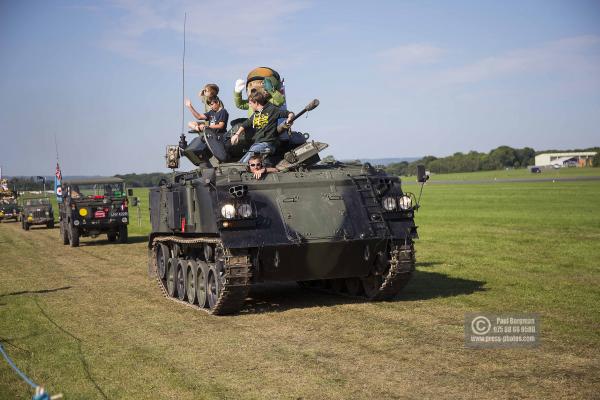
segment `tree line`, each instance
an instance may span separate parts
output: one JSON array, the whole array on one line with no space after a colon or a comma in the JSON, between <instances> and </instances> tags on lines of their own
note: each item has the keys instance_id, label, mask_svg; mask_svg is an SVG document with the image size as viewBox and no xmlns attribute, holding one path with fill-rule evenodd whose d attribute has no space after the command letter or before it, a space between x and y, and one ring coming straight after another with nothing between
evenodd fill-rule
<instances>
[{"instance_id":1,"label":"tree line","mask_svg":"<svg viewBox=\"0 0 600 400\"><path fill-rule=\"evenodd\" d=\"M148 173L138 174L134 173L126 174L119 174L114 176L123 179L126 183L127 187L151 187L158 186L160 179L167 179L172 174L168 173L160 173L156 172L154 173Z\"/></svg>"},{"instance_id":2,"label":"tree line","mask_svg":"<svg viewBox=\"0 0 600 400\"><path fill-rule=\"evenodd\" d=\"M554 150L536 151L529 147L518 149L507 146L501 146L486 153L471 151L467 153L457 152L450 156L438 158L434 156L426 156L416 161L410 162L405 161L398 163L389 164L385 169L390 174L406 176L416 174L417 165L423 165L432 173L442 173L471 172L489 170L496 170L508 168L524 168L535 164L535 155L544 153L581 152L597 152L592 162L594 167L600 167L600 147L596 147L584 149L564 150ZM125 181L128 187L153 187L158 185L161 179L168 179L171 173L162 173L156 172L138 174L134 173L114 175ZM43 181L38 177L9 177L9 188L19 191L39 191L43 189ZM46 190L53 190L54 176L46 177Z\"/></svg>"},{"instance_id":3,"label":"tree line","mask_svg":"<svg viewBox=\"0 0 600 400\"><path fill-rule=\"evenodd\" d=\"M426 156L419 160L410 163L405 161L388 165L385 169L390 174L406 176L416 174L417 165L424 165L429 172L433 173L447 173L470 172L492 170L497 170L509 168L523 168L535 165L535 155L544 153L596 151L597 153L593 160L593 166L600 166L600 147L586 149L566 150L556 150L536 151L529 147L518 149L507 146L501 146L492 150L488 153L482 153L475 151L471 151L467 153L457 152L450 156L439 158L432 156Z\"/></svg>"}]
</instances>

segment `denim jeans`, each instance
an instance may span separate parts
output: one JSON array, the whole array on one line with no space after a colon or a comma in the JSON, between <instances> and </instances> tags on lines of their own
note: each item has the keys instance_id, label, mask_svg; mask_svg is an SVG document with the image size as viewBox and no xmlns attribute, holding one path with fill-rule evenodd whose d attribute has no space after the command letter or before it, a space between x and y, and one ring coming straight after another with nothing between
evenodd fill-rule
<instances>
[{"instance_id":1,"label":"denim jeans","mask_svg":"<svg viewBox=\"0 0 600 400\"><path fill-rule=\"evenodd\" d=\"M265 142L260 142L252 144L248 152L240 159L239 163L247 163L250 159L255 153L262 153L260 154L266 153L265 149L269 149L268 154L274 154L276 149L273 145Z\"/></svg>"}]
</instances>

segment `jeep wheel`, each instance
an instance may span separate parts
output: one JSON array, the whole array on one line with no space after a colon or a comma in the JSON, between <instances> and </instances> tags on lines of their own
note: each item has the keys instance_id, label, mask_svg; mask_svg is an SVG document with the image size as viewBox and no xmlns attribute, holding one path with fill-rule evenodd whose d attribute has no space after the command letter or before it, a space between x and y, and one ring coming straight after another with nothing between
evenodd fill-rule
<instances>
[{"instance_id":1,"label":"jeep wheel","mask_svg":"<svg viewBox=\"0 0 600 400\"><path fill-rule=\"evenodd\" d=\"M53 220L49 222L48 222L46 226L47 226L48 229L53 229L54 227L54 222Z\"/></svg>"},{"instance_id":2,"label":"jeep wheel","mask_svg":"<svg viewBox=\"0 0 600 400\"><path fill-rule=\"evenodd\" d=\"M121 226L120 225L118 234L119 238L119 243L127 243L128 237L128 231L127 226Z\"/></svg>"},{"instance_id":3,"label":"jeep wheel","mask_svg":"<svg viewBox=\"0 0 600 400\"><path fill-rule=\"evenodd\" d=\"M108 242L115 242L117 238L117 233L115 232L111 232L107 233Z\"/></svg>"},{"instance_id":4,"label":"jeep wheel","mask_svg":"<svg viewBox=\"0 0 600 400\"><path fill-rule=\"evenodd\" d=\"M27 222L25 222L24 224L24 228L27 232L29 230L30 226L31 225Z\"/></svg>"},{"instance_id":5,"label":"jeep wheel","mask_svg":"<svg viewBox=\"0 0 600 400\"><path fill-rule=\"evenodd\" d=\"M63 222L60 222L60 236L62 239L63 245L68 245L69 243L69 238L67 230L66 230Z\"/></svg>"},{"instance_id":6,"label":"jeep wheel","mask_svg":"<svg viewBox=\"0 0 600 400\"><path fill-rule=\"evenodd\" d=\"M68 233L69 239L69 243L71 247L78 247L79 245L79 231L77 227L70 225L69 226Z\"/></svg>"}]
</instances>

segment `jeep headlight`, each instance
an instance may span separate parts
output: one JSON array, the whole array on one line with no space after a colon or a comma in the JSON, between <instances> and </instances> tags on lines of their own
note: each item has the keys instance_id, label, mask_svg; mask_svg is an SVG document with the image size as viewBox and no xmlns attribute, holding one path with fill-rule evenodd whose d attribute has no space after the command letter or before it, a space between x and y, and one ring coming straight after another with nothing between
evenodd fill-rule
<instances>
[{"instance_id":1,"label":"jeep headlight","mask_svg":"<svg viewBox=\"0 0 600 400\"><path fill-rule=\"evenodd\" d=\"M45 215L48 216L49 216L49 212L47 211L45 211Z\"/></svg>"},{"instance_id":2,"label":"jeep headlight","mask_svg":"<svg viewBox=\"0 0 600 400\"><path fill-rule=\"evenodd\" d=\"M79 209L79 215L83 217L86 217L88 215L88 211L87 208L83 208Z\"/></svg>"},{"instance_id":3,"label":"jeep headlight","mask_svg":"<svg viewBox=\"0 0 600 400\"><path fill-rule=\"evenodd\" d=\"M240 205L239 205L237 210L239 215L243 218L248 218L252 216L252 208L250 204L244 203Z\"/></svg>"},{"instance_id":4,"label":"jeep headlight","mask_svg":"<svg viewBox=\"0 0 600 400\"><path fill-rule=\"evenodd\" d=\"M413 205L412 202L412 200L410 196L404 195L398 199L399 207L404 211L411 209Z\"/></svg>"},{"instance_id":5,"label":"jeep headlight","mask_svg":"<svg viewBox=\"0 0 600 400\"><path fill-rule=\"evenodd\" d=\"M395 198L390 196L387 196L383 198L382 203L383 208L387 211L392 211L396 209L396 200Z\"/></svg>"},{"instance_id":6,"label":"jeep headlight","mask_svg":"<svg viewBox=\"0 0 600 400\"><path fill-rule=\"evenodd\" d=\"M234 205L230 204L225 204L221 209L221 213L223 217L227 219L231 219L235 217L235 209Z\"/></svg>"}]
</instances>

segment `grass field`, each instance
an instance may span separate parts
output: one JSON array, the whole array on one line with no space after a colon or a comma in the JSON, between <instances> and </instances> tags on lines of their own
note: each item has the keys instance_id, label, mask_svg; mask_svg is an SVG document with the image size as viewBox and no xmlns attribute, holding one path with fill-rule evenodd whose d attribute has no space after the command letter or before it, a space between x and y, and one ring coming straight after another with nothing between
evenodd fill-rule
<instances>
[{"instance_id":1,"label":"grass field","mask_svg":"<svg viewBox=\"0 0 600 400\"><path fill-rule=\"evenodd\" d=\"M186 399L317 399L504 398L597 398L600 391L600 270L600 181L581 182L513 183L426 186L417 218L421 237L417 244L417 274L395 302L369 303L301 289L294 284L260 286L252 290L241 315L215 318L166 300L147 273L145 234L147 230L147 196L142 189L136 193L142 199L143 223L138 228L135 210L131 213L130 244L119 245L100 240L83 239L80 249L60 245L57 229L22 231L17 223L0 224L0 341L15 361L34 381L44 384L52 392L63 392L67 399L128 399L151 398ZM535 312L541 314L541 346L530 349L474 350L464 348L464 313L477 312ZM28 387L0 359L0 399L31 398Z\"/></svg>"},{"instance_id":2,"label":"grass field","mask_svg":"<svg viewBox=\"0 0 600 400\"><path fill-rule=\"evenodd\" d=\"M549 169L543 169L541 173L531 173L528 168L473 172L467 173L453 173L433 174L429 177L431 181L461 181L484 180L488 180L492 181L506 179L532 179L549 178L554 179L559 178L582 177L600 177L600 168L596 167L590 167L586 168L571 168ZM408 182L414 182L415 176L402 178Z\"/></svg>"}]
</instances>

